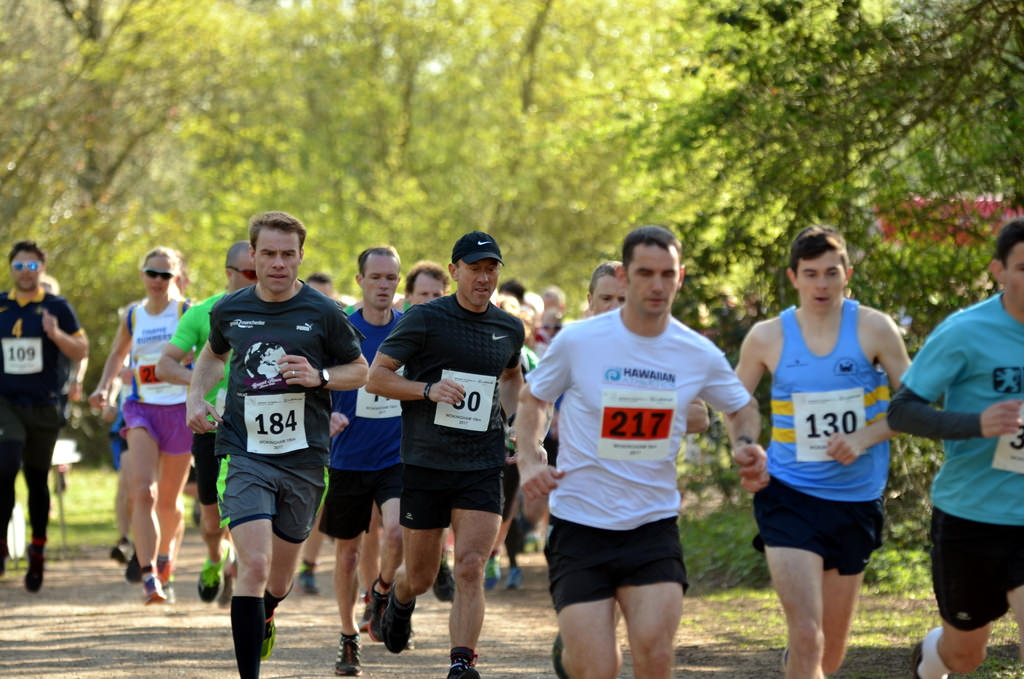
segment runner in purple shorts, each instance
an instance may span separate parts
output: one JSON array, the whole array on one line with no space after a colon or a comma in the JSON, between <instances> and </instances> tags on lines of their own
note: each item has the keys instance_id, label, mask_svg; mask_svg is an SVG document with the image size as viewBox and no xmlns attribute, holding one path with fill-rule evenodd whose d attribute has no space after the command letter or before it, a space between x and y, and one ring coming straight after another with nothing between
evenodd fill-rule
<instances>
[{"instance_id":1,"label":"runner in purple shorts","mask_svg":"<svg viewBox=\"0 0 1024 679\"><path fill-rule=\"evenodd\" d=\"M115 400L115 379L128 355L133 375L131 392L125 400L123 410L125 422L123 433L132 457L132 473L129 484L134 504L132 523L136 552L141 568L145 604L162 603L169 599L173 559L184 531L182 493L191 464L191 433L185 423L185 402L187 387L162 381L156 376L156 363L188 305L180 293L182 256L175 249L160 247L149 251L142 260L140 275L147 297L138 304L131 305L121 322L99 383L88 399L92 408L101 409Z\"/></svg>"}]
</instances>

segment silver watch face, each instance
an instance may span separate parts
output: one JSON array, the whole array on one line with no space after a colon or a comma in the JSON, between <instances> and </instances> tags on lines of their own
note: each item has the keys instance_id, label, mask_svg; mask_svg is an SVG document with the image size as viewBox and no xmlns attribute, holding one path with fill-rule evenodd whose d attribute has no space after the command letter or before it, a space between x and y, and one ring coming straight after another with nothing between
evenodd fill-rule
<instances>
[{"instance_id":1,"label":"silver watch face","mask_svg":"<svg viewBox=\"0 0 1024 679\"><path fill-rule=\"evenodd\" d=\"M330 377L328 370L324 367L321 372L322 379L325 384L329 381Z\"/></svg>"}]
</instances>

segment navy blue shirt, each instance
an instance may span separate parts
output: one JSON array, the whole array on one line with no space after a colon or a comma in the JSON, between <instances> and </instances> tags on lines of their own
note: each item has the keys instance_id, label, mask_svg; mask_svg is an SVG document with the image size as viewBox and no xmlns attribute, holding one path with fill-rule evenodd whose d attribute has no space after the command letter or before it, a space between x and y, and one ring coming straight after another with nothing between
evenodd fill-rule
<instances>
[{"instance_id":1,"label":"navy blue shirt","mask_svg":"<svg viewBox=\"0 0 1024 679\"><path fill-rule=\"evenodd\" d=\"M58 403L70 370L70 361L42 329L42 314L44 309L55 317L61 330L70 335L81 332L81 327L73 309L66 299L41 289L37 297L23 304L18 302L13 291L0 293L0 341L2 348L0 359L0 394L12 402L28 405Z\"/></svg>"}]
</instances>

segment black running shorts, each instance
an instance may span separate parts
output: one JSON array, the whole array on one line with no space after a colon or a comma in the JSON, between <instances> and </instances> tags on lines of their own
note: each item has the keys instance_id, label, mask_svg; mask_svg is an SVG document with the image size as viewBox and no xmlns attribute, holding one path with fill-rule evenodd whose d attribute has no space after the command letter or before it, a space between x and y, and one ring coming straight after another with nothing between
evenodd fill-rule
<instances>
[{"instance_id":1,"label":"black running shorts","mask_svg":"<svg viewBox=\"0 0 1024 679\"><path fill-rule=\"evenodd\" d=\"M201 434L193 433L192 446L192 451L199 504L206 505L217 504L217 480L219 473L220 459L215 456L216 432L208 432Z\"/></svg>"},{"instance_id":2,"label":"black running shorts","mask_svg":"<svg viewBox=\"0 0 1024 679\"><path fill-rule=\"evenodd\" d=\"M571 604L611 599L619 587L648 585L666 582L677 582L686 590L688 584L676 517L655 521L630 530L610 530L590 527L552 517L545 552L549 566L549 587L556 612Z\"/></svg>"},{"instance_id":3,"label":"black running shorts","mask_svg":"<svg viewBox=\"0 0 1024 679\"><path fill-rule=\"evenodd\" d=\"M1007 592L1024 585L1024 526L997 525L968 520L951 515L934 507L931 524L933 585L940 613L943 619L955 628L965 631L977 629L1001 617L1008 609Z\"/></svg>"},{"instance_id":4,"label":"black running shorts","mask_svg":"<svg viewBox=\"0 0 1024 679\"><path fill-rule=\"evenodd\" d=\"M345 540L354 539L369 529L374 503L380 508L386 501L400 498L402 487L402 463L381 470L367 471L329 469L329 483L319 529L330 537Z\"/></svg>"},{"instance_id":5,"label":"black running shorts","mask_svg":"<svg viewBox=\"0 0 1024 679\"><path fill-rule=\"evenodd\" d=\"M466 509L501 514L503 502L502 493L502 478L504 467L470 471L454 471L434 469L406 464L403 473L403 486L400 509L400 524L411 529L431 529L448 527L453 509Z\"/></svg>"}]
</instances>

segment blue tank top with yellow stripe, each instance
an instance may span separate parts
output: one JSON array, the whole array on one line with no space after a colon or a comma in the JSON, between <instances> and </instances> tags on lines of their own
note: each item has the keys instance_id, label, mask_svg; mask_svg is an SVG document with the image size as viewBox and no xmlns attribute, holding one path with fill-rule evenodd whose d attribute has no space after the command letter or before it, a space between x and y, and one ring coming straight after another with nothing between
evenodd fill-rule
<instances>
[{"instance_id":1,"label":"blue tank top with yellow stripe","mask_svg":"<svg viewBox=\"0 0 1024 679\"><path fill-rule=\"evenodd\" d=\"M844 300L839 336L831 352L824 356L814 355L806 345L793 306L780 315L783 332L782 350L774 373L771 393L772 439L768 452L768 470L771 476L802 492L828 500L851 501L868 501L880 498L887 479L889 460L889 445L887 441L871 446L851 465L845 466L823 455L829 438L833 433L850 433L885 417L889 399L889 389L886 374L870 362L861 349L858 338L858 301Z\"/></svg>"}]
</instances>

